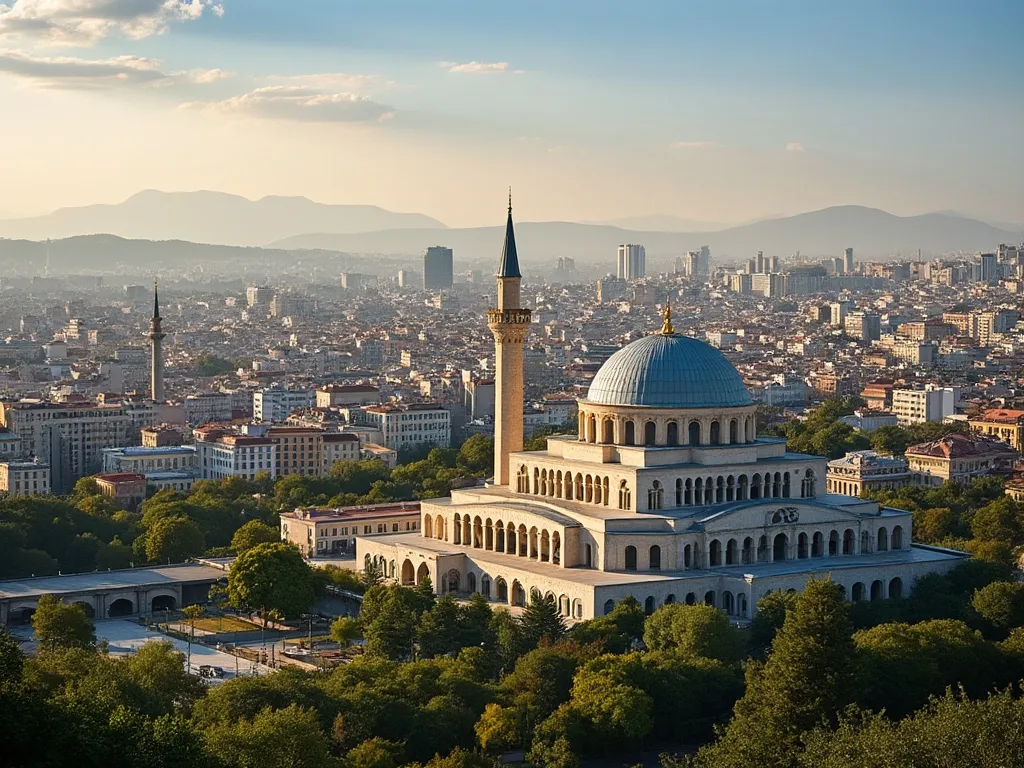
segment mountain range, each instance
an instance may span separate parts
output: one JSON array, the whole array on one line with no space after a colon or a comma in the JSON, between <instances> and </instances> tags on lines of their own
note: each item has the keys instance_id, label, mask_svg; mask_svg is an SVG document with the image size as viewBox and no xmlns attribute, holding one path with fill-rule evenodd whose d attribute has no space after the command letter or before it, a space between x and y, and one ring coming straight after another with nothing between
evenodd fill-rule
<instances>
[{"instance_id":1,"label":"mountain range","mask_svg":"<svg viewBox=\"0 0 1024 768\"><path fill-rule=\"evenodd\" d=\"M34 240L57 239L94 234L110 234L129 239L178 240L224 245L257 246L296 235L312 232L351 233L412 228L420 230L445 229L443 222L418 213L397 213L374 206L320 204L303 197L269 196L253 201L240 196L208 191L170 193L147 189L118 204L63 208L44 216L0 221L0 237Z\"/></svg>"},{"instance_id":2,"label":"mountain range","mask_svg":"<svg viewBox=\"0 0 1024 768\"><path fill-rule=\"evenodd\" d=\"M841 255L845 247L853 247L858 258L917 254L934 255L957 251L992 250L1000 242L1016 242L1020 234L967 218L943 214L899 217L880 210L859 206L839 206L788 217L762 221L713 232L666 232L630 230L612 226L556 222L516 222L517 245L525 263L532 259L550 260L562 256L613 265L616 246L622 243L642 243L650 256L671 256L708 244L715 256L725 261L745 259L761 250L770 255L791 255L798 251L808 256ZM442 244L453 248L458 258L470 259L494 256L502 241L502 226L464 229L451 228L444 231L396 230L356 234L310 234L288 238L271 244L281 249L320 249L361 253L416 254L430 245Z\"/></svg>"}]
</instances>

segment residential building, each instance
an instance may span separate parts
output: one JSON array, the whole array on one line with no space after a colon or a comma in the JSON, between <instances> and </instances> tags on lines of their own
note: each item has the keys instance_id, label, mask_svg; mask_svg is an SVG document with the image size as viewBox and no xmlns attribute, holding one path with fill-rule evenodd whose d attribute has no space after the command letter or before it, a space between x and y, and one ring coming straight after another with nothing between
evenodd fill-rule
<instances>
[{"instance_id":1,"label":"residential building","mask_svg":"<svg viewBox=\"0 0 1024 768\"><path fill-rule=\"evenodd\" d=\"M257 421L267 423L280 423L285 421L294 409L314 406L316 400L315 391L309 390L288 389L276 387L257 390L253 394L253 418Z\"/></svg>"},{"instance_id":2,"label":"residential building","mask_svg":"<svg viewBox=\"0 0 1024 768\"><path fill-rule=\"evenodd\" d=\"M195 470L197 462L196 450L195 446L179 446L157 447L135 446L103 449L103 471L107 473L117 473L130 472L146 474L175 470Z\"/></svg>"},{"instance_id":3,"label":"residential building","mask_svg":"<svg viewBox=\"0 0 1024 768\"><path fill-rule=\"evenodd\" d=\"M361 442L360 455L360 459L376 459L382 461L388 469L394 469L397 465L397 451L378 444L367 442Z\"/></svg>"},{"instance_id":4,"label":"residential building","mask_svg":"<svg viewBox=\"0 0 1024 768\"><path fill-rule=\"evenodd\" d=\"M912 478L906 458L879 455L876 451L859 451L848 453L842 458L827 462L826 492L851 496L860 496L864 493L880 490L894 491L910 484Z\"/></svg>"},{"instance_id":5,"label":"residential building","mask_svg":"<svg viewBox=\"0 0 1024 768\"><path fill-rule=\"evenodd\" d=\"M175 446L180 446L183 442L183 436L180 428L176 426L163 424L142 429L140 433L142 446L152 448Z\"/></svg>"},{"instance_id":6,"label":"residential building","mask_svg":"<svg viewBox=\"0 0 1024 768\"><path fill-rule=\"evenodd\" d=\"M306 508L280 513L281 540L295 545L305 557L324 557L346 555L355 553L355 536L373 536L393 533L417 531L420 523L419 502L400 502L365 506L330 509L318 508ZM394 578L396 565L392 562L384 574L385 578Z\"/></svg>"},{"instance_id":7,"label":"residential building","mask_svg":"<svg viewBox=\"0 0 1024 768\"><path fill-rule=\"evenodd\" d=\"M921 389L892 389L892 411L896 416L899 424L903 426L928 422L942 422L945 418L954 414L961 395L961 389L957 387L938 387L930 384Z\"/></svg>"},{"instance_id":8,"label":"residential building","mask_svg":"<svg viewBox=\"0 0 1024 768\"><path fill-rule=\"evenodd\" d=\"M362 410L370 424L377 427L382 433L385 447L395 450L416 448L425 444L441 447L449 447L451 440L450 411L444 406L433 403L414 403L398 405L381 405L368 407Z\"/></svg>"},{"instance_id":9,"label":"residential building","mask_svg":"<svg viewBox=\"0 0 1024 768\"><path fill-rule=\"evenodd\" d=\"M326 469L324 461L324 433L322 429L311 427L287 426L274 426L265 430L264 434L277 448L275 455L276 469L275 477L284 477L289 475L322 476Z\"/></svg>"},{"instance_id":10,"label":"residential building","mask_svg":"<svg viewBox=\"0 0 1024 768\"><path fill-rule=\"evenodd\" d=\"M968 419L969 428L976 434L994 437L1009 445L1018 452L1024 453L1024 410L1004 409L989 409L984 411L980 415Z\"/></svg>"},{"instance_id":11,"label":"residential building","mask_svg":"<svg viewBox=\"0 0 1024 768\"><path fill-rule=\"evenodd\" d=\"M868 433L872 432L884 426L895 426L899 424L897 415L887 411L873 410L868 408L856 409L854 414L840 418L840 420L857 430Z\"/></svg>"},{"instance_id":12,"label":"residential building","mask_svg":"<svg viewBox=\"0 0 1024 768\"><path fill-rule=\"evenodd\" d=\"M0 492L13 496L44 495L49 495L51 491L50 484L50 467L45 463L30 461L17 461L5 460L0 462Z\"/></svg>"},{"instance_id":13,"label":"residential building","mask_svg":"<svg viewBox=\"0 0 1024 768\"><path fill-rule=\"evenodd\" d=\"M469 378L464 381L464 405L471 419L475 420L495 417L495 383L493 379L477 379Z\"/></svg>"},{"instance_id":14,"label":"residential building","mask_svg":"<svg viewBox=\"0 0 1024 768\"><path fill-rule=\"evenodd\" d=\"M277 478L277 443L264 436L251 436L242 434L223 427L206 427L196 429L194 433L200 479L220 479L228 477L238 477L252 481L260 474L266 474L272 479Z\"/></svg>"},{"instance_id":15,"label":"residential building","mask_svg":"<svg viewBox=\"0 0 1024 768\"><path fill-rule=\"evenodd\" d=\"M247 306L251 308L253 307L269 305L273 295L272 289L266 286L248 286L246 292Z\"/></svg>"},{"instance_id":16,"label":"residential building","mask_svg":"<svg viewBox=\"0 0 1024 768\"><path fill-rule=\"evenodd\" d=\"M361 442L358 435L350 433L323 433L323 474L327 474L337 461L357 461L361 459Z\"/></svg>"},{"instance_id":17,"label":"residential building","mask_svg":"<svg viewBox=\"0 0 1024 768\"><path fill-rule=\"evenodd\" d=\"M186 423L191 426L199 426L210 423L219 422L230 422L232 418L232 397L229 393L217 392L205 392L200 394L187 396L183 402Z\"/></svg>"},{"instance_id":18,"label":"residential building","mask_svg":"<svg viewBox=\"0 0 1024 768\"><path fill-rule=\"evenodd\" d=\"M968 483L973 478L997 472L1008 474L1013 468L1015 460L1020 457L1020 453L999 440L988 437L979 437L953 433L938 440L914 445L907 448L905 455L909 468L914 475L915 485L938 486L948 482Z\"/></svg>"},{"instance_id":19,"label":"residential building","mask_svg":"<svg viewBox=\"0 0 1024 768\"><path fill-rule=\"evenodd\" d=\"M783 374L778 374L772 381L751 390L751 397L757 402L770 407L800 407L806 405L808 392L807 384L801 379Z\"/></svg>"}]
</instances>

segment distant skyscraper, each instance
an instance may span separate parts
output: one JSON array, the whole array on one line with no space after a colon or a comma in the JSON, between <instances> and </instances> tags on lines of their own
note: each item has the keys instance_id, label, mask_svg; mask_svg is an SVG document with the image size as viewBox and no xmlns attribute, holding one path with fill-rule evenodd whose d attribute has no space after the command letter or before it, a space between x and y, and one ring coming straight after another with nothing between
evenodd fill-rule
<instances>
[{"instance_id":1,"label":"distant skyscraper","mask_svg":"<svg viewBox=\"0 0 1024 768\"><path fill-rule=\"evenodd\" d=\"M780 264L779 263L779 257L776 255L774 255L769 258L768 263L768 271L771 273L778 273Z\"/></svg>"},{"instance_id":2,"label":"distant skyscraper","mask_svg":"<svg viewBox=\"0 0 1024 768\"><path fill-rule=\"evenodd\" d=\"M272 293L269 287L263 286L249 286L246 291L247 303L249 307L268 304L272 298Z\"/></svg>"},{"instance_id":3,"label":"distant skyscraper","mask_svg":"<svg viewBox=\"0 0 1024 768\"><path fill-rule=\"evenodd\" d=\"M854 259L854 253L853 248L849 247L845 249L844 257L845 255L845 274L853 274L855 270Z\"/></svg>"},{"instance_id":4,"label":"distant skyscraper","mask_svg":"<svg viewBox=\"0 0 1024 768\"><path fill-rule=\"evenodd\" d=\"M701 245L699 252L699 263L698 267L700 276L707 277L711 275L710 264L710 250L708 245Z\"/></svg>"},{"instance_id":5,"label":"distant skyscraper","mask_svg":"<svg viewBox=\"0 0 1024 768\"><path fill-rule=\"evenodd\" d=\"M444 290L451 289L453 285L453 251L449 248L437 246L427 248L424 257L424 290Z\"/></svg>"},{"instance_id":6,"label":"distant skyscraper","mask_svg":"<svg viewBox=\"0 0 1024 768\"><path fill-rule=\"evenodd\" d=\"M755 263L755 273L762 274L766 271L765 268L763 251L758 251L756 256Z\"/></svg>"},{"instance_id":7,"label":"distant skyscraper","mask_svg":"<svg viewBox=\"0 0 1024 768\"><path fill-rule=\"evenodd\" d=\"M617 278L627 280L636 280L644 277L646 273L646 257L644 245L625 244L618 247L617 264Z\"/></svg>"},{"instance_id":8,"label":"distant skyscraper","mask_svg":"<svg viewBox=\"0 0 1024 768\"><path fill-rule=\"evenodd\" d=\"M159 309L158 288L156 281L154 281L154 307L149 336L152 348L151 383L151 397L156 402L165 402L164 383L164 365L162 353L162 342L166 335L162 330L162 320Z\"/></svg>"}]
</instances>

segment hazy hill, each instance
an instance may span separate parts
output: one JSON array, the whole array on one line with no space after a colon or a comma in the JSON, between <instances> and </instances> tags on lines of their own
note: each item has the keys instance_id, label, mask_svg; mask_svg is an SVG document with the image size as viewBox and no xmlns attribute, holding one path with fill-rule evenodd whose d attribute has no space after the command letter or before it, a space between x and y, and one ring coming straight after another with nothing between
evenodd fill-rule
<instances>
[{"instance_id":1,"label":"hazy hill","mask_svg":"<svg viewBox=\"0 0 1024 768\"><path fill-rule=\"evenodd\" d=\"M731 225L725 223L691 220L665 214L651 214L647 215L629 217L601 222L586 222L595 224L615 226L623 229L641 231L680 232L719 231L727 228Z\"/></svg>"},{"instance_id":2,"label":"hazy hill","mask_svg":"<svg viewBox=\"0 0 1024 768\"><path fill-rule=\"evenodd\" d=\"M92 234L111 234L126 238L157 240L182 240L205 243L255 246L307 232L328 232L344 234L396 229L444 229L444 224L425 215L414 213L395 213L375 206L319 204L302 197L267 197L254 201L235 195L207 191L172 193L149 190L138 193L120 204L64 208L40 217L0 221L0 237L34 240L55 239Z\"/></svg>"},{"instance_id":3,"label":"hazy hill","mask_svg":"<svg viewBox=\"0 0 1024 768\"><path fill-rule=\"evenodd\" d=\"M630 230L606 225L593 225L559 222L522 222L516 224L517 243L524 264L568 255L586 262L604 261L612 266L616 245L627 242L645 244L649 255L668 256L706 245L720 259L745 259L762 249L768 254L789 255L799 250L803 255L841 255L844 247L853 247L859 258L915 253L919 248L926 255L962 250L993 249L999 242L1014 242L1018 235L972 219L941 214L900 217L875 209L858 206L842 206L710 232L675 233ZM275 247L294 249L314 248L361 253L418 254L431 244L453 247L458 258L473 259L499 253L503 226L481 228L436 230L391 230L350 235L312 234L293 237L271 244Z\"/></svg>"}]
</instances>

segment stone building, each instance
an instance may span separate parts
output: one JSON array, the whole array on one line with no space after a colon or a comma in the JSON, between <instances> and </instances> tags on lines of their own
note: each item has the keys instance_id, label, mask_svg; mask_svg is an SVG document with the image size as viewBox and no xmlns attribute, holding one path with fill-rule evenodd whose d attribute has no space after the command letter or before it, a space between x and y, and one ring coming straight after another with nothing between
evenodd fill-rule
<instances>
[{"instance_id":1,"label":"stone building","mask_svg":"<svg viewBox=\"0 0 1024 768\"><path fill-rule=\"evenodd\" d=\"M883 456L874 451L859 451L848 453L842 458L829 461L826 478L826 492L854 496L859 496L863 493L878 490L897 490L911 483L912 478L906 459L890 456Z\"/></svg>"},{"instance_id":2,"label":"stone building","mask_svg":"<svg viewBox=\"0 0 1024 768\"><path fill-rule=\"evenodd\" d=\"M788 452L784 440L756 436L756 407L734 366L717 350L701 341L675 333L668 310L662 330L625 346L604 362L579 405L579 435L550 437L545 451L522 451L523 376L521 350L531 314L519 304L519 271L510 208L498 281L498 308L488 311L488 324L495 336L497 400L494 479L485 486L453 491L450 498L422 500L420 531L356 538L357 557L380 565L387 577L403 584L419 583L428 575L439 592L482 595L489 600L520 607L537 595L551 596L562 614L577 621L608 613L617 601L632 595L650 612L667 602L708 603L741 620L752 616L758 600L772 590L801 589L810 578L832 578L853 600L898 598L908 593L919 576L953 568L965 554L912 543L912 515L853 497L825 492L826 458Z\"/></svg>"}]
</instances>

